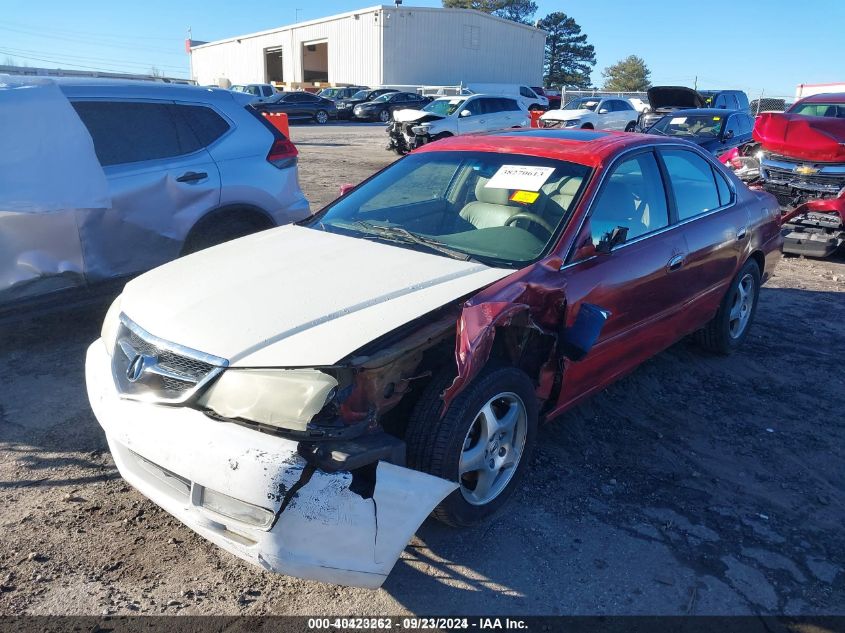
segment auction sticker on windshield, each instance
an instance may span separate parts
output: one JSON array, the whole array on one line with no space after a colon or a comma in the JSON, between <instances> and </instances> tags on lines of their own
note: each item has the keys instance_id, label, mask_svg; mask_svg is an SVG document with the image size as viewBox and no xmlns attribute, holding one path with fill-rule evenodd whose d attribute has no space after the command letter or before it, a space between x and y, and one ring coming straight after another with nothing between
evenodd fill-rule
<instances>
[{"instance_id":1,"label":"auction sticker on windshield","mask_svg":"<svg viewBox=\"0 0 845 633\"><path fill-rule=\"evenodd\" d=\"M532 191L539 191L540 187L545 183L554 171L554 167L509 165L502 165L484 187L491 188L512 189Z\"/></svg>"},{"instance_id":2,"label":"auction sticker on windshield","mask_svg":"<svg viewBox=\"0 0 845 633\"><path fill-rule=\"evenodd\" d=\"M675 117L670 120L670 124L675 125L682 124L686 121L686 117Z\"/></svg>"}]
</instances>

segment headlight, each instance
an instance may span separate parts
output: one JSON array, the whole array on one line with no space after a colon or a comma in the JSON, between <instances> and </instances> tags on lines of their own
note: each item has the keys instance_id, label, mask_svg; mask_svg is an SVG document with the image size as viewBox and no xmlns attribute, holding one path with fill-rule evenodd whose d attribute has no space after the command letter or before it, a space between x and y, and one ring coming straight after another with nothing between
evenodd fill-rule
<instances>
[{"instance_id":1,"label":"headlight","mask_svg":"<svg viewBox=\"0 0 845 633\"><path fill-rule=\"evenodd\" d=\"M121 303L122 295L119 295L113 302L107 312L101 331L101 337L106 347L108 355L111 356L115 346L120 324Z\"/></svg>"},{"instance_id":2,"label":"headlight","mask_svg":"<svg viewBox=\"0 0 845 633\"><path fill-rule=\"evenodd\" d=\"M244 419L267 425L295 431L306 431L309 423L335 395L338 382L333 376L315 369L229 369L199 398L198 405L211 410L224 417Z\"/></svg>"},{"instance_id":3,"label":"headlight","mask_svg":"<svg viewBox=\"0 0 845 633\"><path fill-rule=\"evenodd\" d=\"M412 127L411 129L413 133L419 135L424 134L428 134L430 130L430 124L422 124L417 126Z\"/></svg>"},{"instance_id":4,"label":"headlight","mask_svg":"<svg viewBox=\"0 0 845 633\"><path fill-rule=\"evenodd\" d=\"M575 119L571 120L568 120L563 123L564 128L565 127L575 127L579 125L580 123L580 119Z\"/></svg>"}]
</instances>

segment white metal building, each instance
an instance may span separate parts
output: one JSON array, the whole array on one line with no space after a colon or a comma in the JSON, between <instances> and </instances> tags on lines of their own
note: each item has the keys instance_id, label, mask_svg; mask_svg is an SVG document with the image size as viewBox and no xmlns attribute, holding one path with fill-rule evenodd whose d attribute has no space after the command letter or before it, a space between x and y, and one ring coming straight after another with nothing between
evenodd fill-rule
<instances>
[{"instance_id":1,"label":"white metal building","mask_svg":"<svg viewBox=\"0 0 845 633\"><path fill-rule=\"evenodd\" d=\"M473 10L380 5L283 27L197 45L190 48L192 76L200 85L217 84L224 79L236 84L271 82L291 83L318 82L359 85L450 85L469 82L518 83L541 86L545 39L545 31Z\"/></svg>"}]
</instances>

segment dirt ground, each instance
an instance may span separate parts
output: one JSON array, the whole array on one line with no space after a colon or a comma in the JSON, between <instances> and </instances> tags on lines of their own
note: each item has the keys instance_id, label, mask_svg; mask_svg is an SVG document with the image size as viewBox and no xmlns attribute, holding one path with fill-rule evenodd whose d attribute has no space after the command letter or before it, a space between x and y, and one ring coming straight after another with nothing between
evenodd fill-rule
<instances>
[{"instance_id":1,"label":"dirt ground","mask_svg":"<svg viewBox=\"0 0 845 633\"><path fill-rule=\"evenodd\" d=\"M2 328L0 344L0 614L393 614L845 614L845 371L845 258L829 261L785 259L763 292L748 343L731 358L708 356L686 341L679 343L581 407L541 428L531 474L506 515L485 527L460 532L427 520L410 544L382 589L373 591L303 581L261 571L208 544L121 481L87 401L83 376L84 350L99 333L103 305ZM385 136L380 126L331 125L323 128L296 126L291 133L301 152L301 184L316 209L333 198L342 182L357 182L395 158L383 149Z\"/></svg>"}]
</instances>

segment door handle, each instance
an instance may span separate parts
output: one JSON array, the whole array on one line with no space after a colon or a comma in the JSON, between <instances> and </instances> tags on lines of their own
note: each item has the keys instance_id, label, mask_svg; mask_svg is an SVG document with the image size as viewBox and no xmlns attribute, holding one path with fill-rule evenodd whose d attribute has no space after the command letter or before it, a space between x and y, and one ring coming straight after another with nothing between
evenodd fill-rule
<instances>
[{"instance_id":1,"label":"door handle","mask_svg":"<svg viewBox=\"0 0 845 633\"><path fill-rule=\"evenodd\" d=\"M685 255L681 254L675 256L670 259L667 265L667 270L670 272L675 271L681 268L685 261Z\"/></svg>"},{"instance_id":2,"label":"door handle","mask_svg":"<svg viewBox=\"0 0 845 633\"><path fill-rule=\"evenodd\" d=\"M737 241L741 241L742 240L746 237L747 233L747 228L748 227L744 226L742 227L737 229L736 236Z\"/></svg>"},{"instance_id":3,"label":"door handle","mask_svg":"<svg viewBox=\"0 0 845 633\"><path fill-rule=\"evenodd\" d=\"M177 182L193 182L207 178L208 174L205 172L192 172L190 171L177 178L176 177Z\"/></svg>"}]
</instances>

